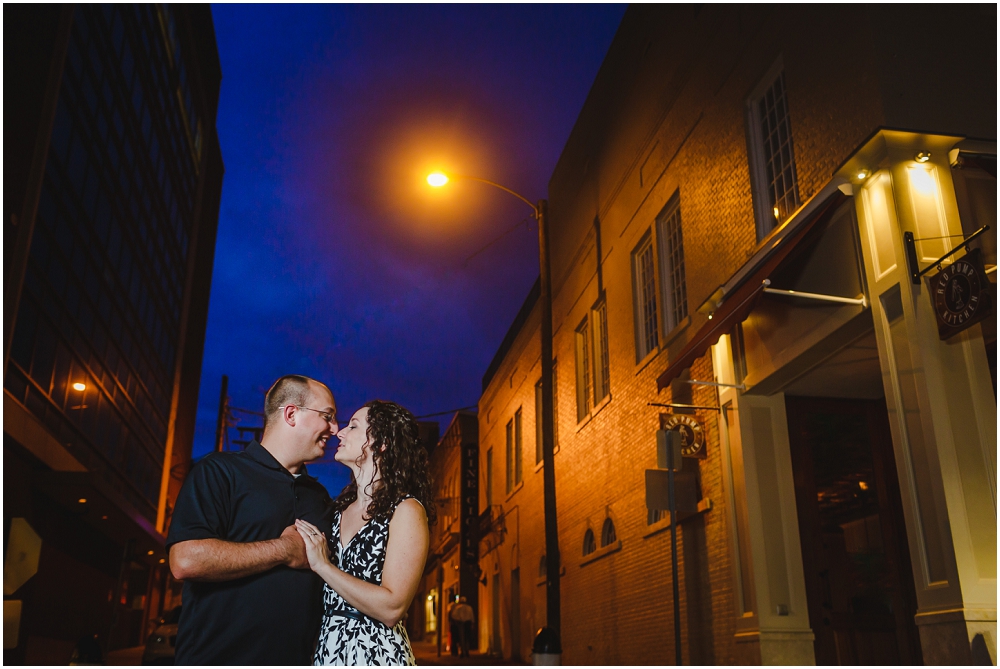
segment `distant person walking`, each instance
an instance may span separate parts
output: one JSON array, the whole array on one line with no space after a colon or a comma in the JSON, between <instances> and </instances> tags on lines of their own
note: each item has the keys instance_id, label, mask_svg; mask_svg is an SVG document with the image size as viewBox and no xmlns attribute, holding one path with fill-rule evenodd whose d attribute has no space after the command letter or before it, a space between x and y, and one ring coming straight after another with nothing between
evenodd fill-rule
<instances>
[{"instance_id":1,"label":"distant person walking","mask_svg":"<svg viewBox=\"0 0 1000 669\"><path fill-rule=\"evenodd\" d=\"M331 391L323 384L303 376L291 375L279 378L265 396L265 427L261 442L253 442L241 453L211 453L193 467L179 494L167 538L170 568L175 578L184 581L183 604L176 643L176 665L310 665L323 614L322 581L309 567L305 544L294 523L301 518L329 533L331 500L325 488L307 473L304 463L322 458L329 439L338 434L335 403Z\"/></svg>"},{"instance_id":2,"label":"distant person walking","mask_svg":"<svg viewBox=\"0 0 1000 669\"><path fill-rule=\"evenodd\" d=\"M462 622L456 617L456 612L459 602L457 598L449 605L448 611L448 615L450 639L450 651L452 656L457 656L461 645L462 627Z\"/></svg>"},{"instance_id":3,"label":"distant person walking","mask_svg":"<svg viewBox=\"0 0 1000 669\"><path fill-rule=\"evenodd\" d=\"M474 624L475 614L473 608L468 604L466 596L461 596L458 601L450 608L449 619L451 624L453 645L451 654L455 654L456 646L460 647L462 657L469 657L470 650L474 637Z\"/></svg>"}]
</instances>

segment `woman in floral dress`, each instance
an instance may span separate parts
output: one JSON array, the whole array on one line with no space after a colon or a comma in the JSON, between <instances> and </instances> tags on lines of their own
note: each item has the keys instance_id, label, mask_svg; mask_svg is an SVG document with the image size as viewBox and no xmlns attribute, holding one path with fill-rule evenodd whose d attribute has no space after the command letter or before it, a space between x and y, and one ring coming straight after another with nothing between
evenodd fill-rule
<instances>
[{"instance_id":1,"label":"woman in floral dress","mask_svg":"<svg viewBox=\"0 0 1000 669\"><path fill-rule=\"evenodd\" d=\"M417 423L410 412L393 402L373 401L358 410L338 435L339 444L335 459L352 469L353 479L334 502L330 538L308 522L297 520L297 528L305 541L310 567L325 581L324 594L325 615L314 659L316 665L411 665L416 664L402 620L417 590L427 557L430 525L435 512L431 502L426 450L419 444Z\"/></svg>"}]
</instances>

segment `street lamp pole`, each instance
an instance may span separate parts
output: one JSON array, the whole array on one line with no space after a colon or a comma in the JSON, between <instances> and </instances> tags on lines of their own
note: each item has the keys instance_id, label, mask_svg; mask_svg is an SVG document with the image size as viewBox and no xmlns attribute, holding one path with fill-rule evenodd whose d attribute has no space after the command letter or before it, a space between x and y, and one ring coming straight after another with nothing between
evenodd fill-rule
<instances>
[{"instance_id":1,"label":"street lamp pole","mask_svg":"<svg viewBox=\"0 0 1000 669\"><path fill-rule=\"evenodd\" d=\"M542 198L536 208L539 236L541 324L542 422L543 491L546 547L546 594L547 610L546 617L547 625L560 637L561 625L560 570L554 463L554 426L553 383L554 379L552 299L548 226L548 202Z\"/></svg>"},{"instance_id":2,"label":"street lamp pole","mask_svg":"<svg viewBox=\"0 0 1000 669\"><path fill-rule=\"evenodd\" d=\"M555 644L549 643L546 653L561 655L561 621L560 566L554 465L553 342L552 301L548 225L548 202L544 199L539 200L537 205L518 193L495 182L477 177L462 176L452 178L476 181L498 188L520 199L532 208L538 224L539 246L541 325L542 443L546 573L546 625L555 636ZM450 180L447 176L439 172L427 176L427 182L432 186L439 187L444 185Z\"/></svg>"}]
</instances>

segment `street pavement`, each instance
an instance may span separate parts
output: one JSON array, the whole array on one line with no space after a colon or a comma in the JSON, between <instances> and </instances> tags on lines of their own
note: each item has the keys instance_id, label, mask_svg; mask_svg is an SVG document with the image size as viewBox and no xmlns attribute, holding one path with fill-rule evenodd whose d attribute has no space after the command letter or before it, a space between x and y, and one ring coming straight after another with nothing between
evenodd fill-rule
<instances>
[{"instance_id":1,"label":"street pavement","mask_svg":"<svg viewBox=\"0 0 1000 669\"><path fill-rule=\"evenodd\" d=\"M144 650L144 646L137 647L122 649L108 652L105 664L109 666L140 666Z\"/></svg>"},{"instance_id":2,"label":"street pavement","mask_svg":"<svg viewBox=\"0 0 1000 669\"><path fill-rule=\"evenodd\" d=\"M501 658L478 652L472 652L469 657L452 656L443 646L441 655L437 656L437 649L436 640L426 642L411 642L417 665L440 666L521 666L529 664L525 662L506 661Z\"/></svg>"},{"instance_id":3,"label":"street pavement","mask_svg":"<svg viewBox=\"0 0 1000 669\"><path fill-rule=\"evenodd\" d=\"M446 649L442 649L442 655L438 657L436 641L412 643L412 646L418 665L438 666L525 666L527 662L506 661L501 658L478 652L472 652L468 658L453 656ZM106 666L140 666L144 647L139 646L108 652L106 659Z\"/></svg>"}]
</instances>

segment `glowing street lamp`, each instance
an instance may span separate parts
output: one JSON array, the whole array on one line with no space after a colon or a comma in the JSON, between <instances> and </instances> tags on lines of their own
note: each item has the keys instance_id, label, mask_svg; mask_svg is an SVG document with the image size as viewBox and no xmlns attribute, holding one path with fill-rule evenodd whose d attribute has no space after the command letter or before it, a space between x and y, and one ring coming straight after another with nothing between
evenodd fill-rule
<instances>
[{"instance_id":1,"label":"glowing street lamp","mask_svg":"<svg viewBox=\"0 0 1000 669\"><path fill-rule=\"evenodd\" d=\"M445 185L449 182L449 178L444 174L440 172L435 172L428 175L426 180L429 185L433 187L441 187Z\"/></svg>"},{"instance_id":2,"label":"glowing street lamp","mask_svg":"<svg viewBox=\"0 0 1000 669\"><path fill-rule=\"evenodd\" d=\"M82 392L86 390L86 384L81 382L74 382L72 385L73 390L80 392Z\"/></svg>"},{"instance_id":3,"label":"glowing street lamp","mask_svg":"<svg viewBox=\"0 0 1000 669\"><path fill-rule=\"evenodd\" d=\"M427 175L427 183L433 187L441 187L453 180L469 180L484 183L504 191L516 197L531 207L538 223L539 243L541 323L542 418L543 491L546 546L546 577L547 627L554 632L557 648L561 629L559 575L560 566L556 504L554 464L553 358L552 305L547 212L547 200L543 199L534 204L525 197L514 191L493 181L476 177L452 175L451 178L440 171Z\"/></svg>"}]
</instances>

